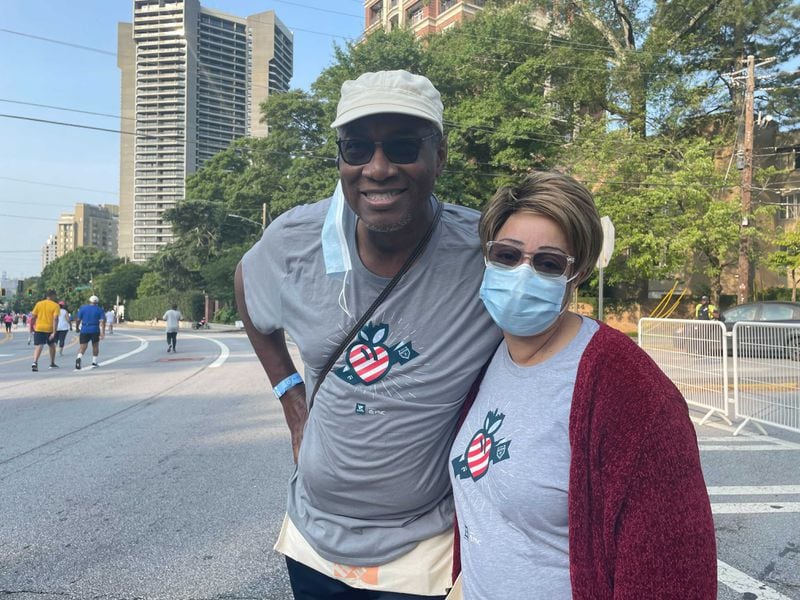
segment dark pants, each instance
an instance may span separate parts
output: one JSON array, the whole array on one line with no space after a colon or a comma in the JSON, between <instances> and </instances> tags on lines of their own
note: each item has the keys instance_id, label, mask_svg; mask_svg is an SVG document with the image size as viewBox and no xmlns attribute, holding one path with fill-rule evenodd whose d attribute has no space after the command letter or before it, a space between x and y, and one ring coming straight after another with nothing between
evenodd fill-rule
<instances>
[{"instance_id":1,"label":"dark pants","mask_svg":"<svg viewBox=\"0 0 800 600\"><path fill-rule=\"evenodd\" d=\"M65 342L67 336L68 330L58 330L57 333L57 342L60 348L64 348Z\"/></svg>"},{"instance_id":2,"label":"dark pants","mask_svg":"<svg viewBox=\"0 0 800 600\"><path fill-rule=\"evenodd\" d=\"M329 577L286 556L287 567L295 600L444 600L445 596L426 596L359 589L351 587L340 581Z\"/></svg>"},{"instance_id":3,"label":"dark pants","mask_svg":"<svg viewBox=\"0 0 800 600\"><path fill-rule=\"evenodd\" d=\"M177 335L177 332L167 332L166 335L168 348L169 347L171 346L174 351L175 347Z\"/></svg>"}]
</instances>

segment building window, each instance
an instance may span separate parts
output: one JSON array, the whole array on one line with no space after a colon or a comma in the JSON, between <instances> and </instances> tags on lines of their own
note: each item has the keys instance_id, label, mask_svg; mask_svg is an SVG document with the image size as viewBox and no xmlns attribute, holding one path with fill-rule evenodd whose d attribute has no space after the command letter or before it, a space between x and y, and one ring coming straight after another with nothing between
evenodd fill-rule
<instances>
[{"instance_id":1,"label":"building window","mask_svg":"<svg viewBox=\"0 0 800 600\"><path fill-rule=\"evenodd\" d=\"M800 193L795 193L784 197L783 196L781 203L781 219L788 220L800 219Z\"/></svg>"},{"instance_id":2,"label":"building window","mask_svg":"<svg viewBox=\"0 0 800 600\"><path fill-rule=\"evenodd\" d=\"M372 5L369 10L369 26L381 21L382 5L382 0Z\"/></svg>"},{"instance_id":3,"label":"building window","mask_svg":"<svg viewBox=\"0 0 800 600\"><path fill-rule=\"evenodd\" d=\"M460 0L440 0L440 7L439 12L442 13L457 4Z\"/></svg>"},{"instance_id":4,"label":"building window","mask_svg":"<svg viewBox=\"0 0 800 600\"><path fill-rule=\"evenodd\" d=\"M413 24L421 21L424 17L424 8L422 3L416 3L412 8L408 10L407 15L407 21Z\"/></svg>"}]
</instances>

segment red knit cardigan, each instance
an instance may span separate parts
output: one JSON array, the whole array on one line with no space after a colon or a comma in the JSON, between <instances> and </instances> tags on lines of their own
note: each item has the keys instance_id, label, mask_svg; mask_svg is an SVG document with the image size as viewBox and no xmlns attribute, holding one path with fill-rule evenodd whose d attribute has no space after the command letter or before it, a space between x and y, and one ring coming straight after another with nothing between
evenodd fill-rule
<instances>
[{"instance_id":1,"label":"red knit cardigan","mask_svg":"<svg viewBox=\"0 0 800 600\"><path fill-rule=\"evenodd\" d=\"M571 455L568 495L569 545L570 573L573 597L577 600L715 600L717 593L715 534L710 505L702 473L695 433L682 395L645 352L625 335L601 323L580 360L568 424ZM459 525L455 523L454 578L460 571ZM462 421L476 397L482 372L466 400ZM535 586L535 573L531 573L531 584Z\"/></svg>"}]
</instances>

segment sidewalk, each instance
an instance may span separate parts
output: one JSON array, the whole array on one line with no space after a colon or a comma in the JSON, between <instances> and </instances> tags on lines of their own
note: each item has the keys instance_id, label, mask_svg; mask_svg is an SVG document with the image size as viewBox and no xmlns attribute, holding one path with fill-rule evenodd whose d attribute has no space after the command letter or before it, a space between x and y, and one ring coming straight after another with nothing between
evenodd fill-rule
<instances>
[{"instance_id":1,"label":"sidewalk","mask_svg":"<svg viewBox=\"0 0 800 600\"><path fill-rule=\"evenodd\" d=\"M222 332L240 332L244 333L244 329L233 324L209 323L207 328L197 329L193 329L193 321L180 321L180 332L196 332L200 333L205 331ZM114 324L115 330L129 328L135 328L152 329L164 331L165 326L165 322L161 320L156 321L152 320L142 321L127 321Z\"/></svg>"}]
</instances>

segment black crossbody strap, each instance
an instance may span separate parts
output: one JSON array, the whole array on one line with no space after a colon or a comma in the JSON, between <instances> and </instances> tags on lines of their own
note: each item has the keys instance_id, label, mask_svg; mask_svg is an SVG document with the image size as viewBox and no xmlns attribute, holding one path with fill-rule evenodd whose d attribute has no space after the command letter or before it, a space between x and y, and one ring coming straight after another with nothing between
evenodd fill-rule
<instances>
[{"instance_id":1,"label":"black crossbody strap","mask_svg":"<svg viewBox=\"0 0 800 600\"><path fill-rule=\"evenodd\" d=\"M401 268L395 275L340 343L330 356L317 379L309 401L309 412L313 405L314 399L324 379L346 347L358 333L377 308L385 299L425 249L440 219L443 208L443 204L437 198L437 207L432 221L424 237L420 240L412 253L407 259Z\"/></svg>"}]
</instances>

